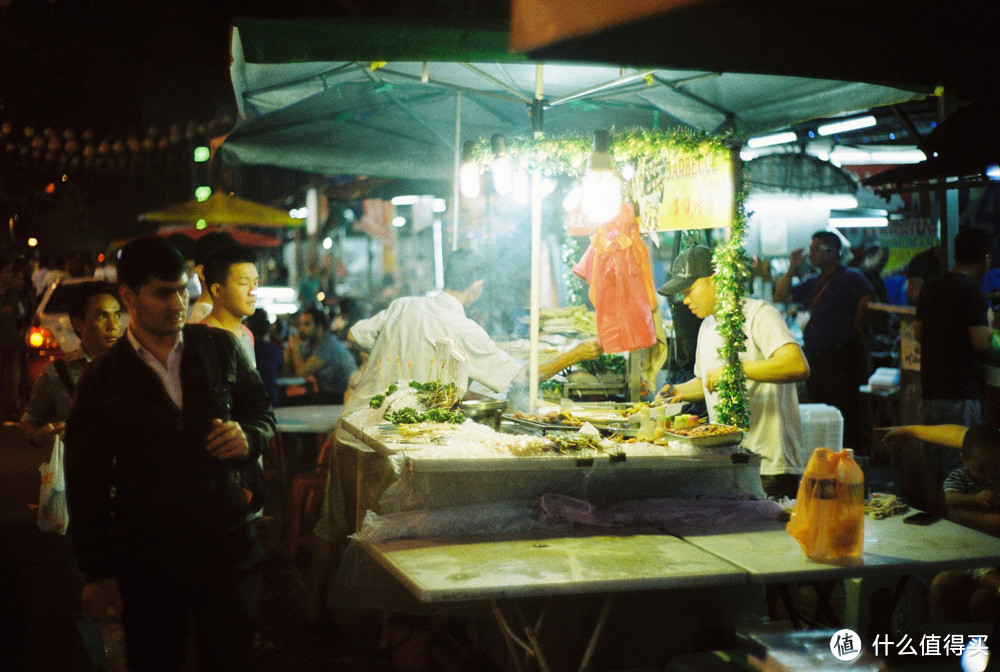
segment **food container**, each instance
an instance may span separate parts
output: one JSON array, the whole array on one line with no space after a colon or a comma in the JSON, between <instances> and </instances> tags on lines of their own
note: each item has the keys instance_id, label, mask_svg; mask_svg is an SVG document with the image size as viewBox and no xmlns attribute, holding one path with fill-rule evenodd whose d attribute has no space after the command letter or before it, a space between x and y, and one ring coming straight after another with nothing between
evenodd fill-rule
<instances>
[{"instance_id":1,"label":"food container","mask_svg":"<svg viewBox=\"0 0 1000 672\"><path fill-rule=\"evenodd\" d=\"M488 426L499 432L502 414L507 407L507 400L488 400L468 400L460 402L459 408L465 416L476 423Z\"/></svg>"},{"instance_id":2,"label":"food container","mask_svg":"<svg viewBox=\"0 0 1000 672\"><path fill-rule=\"evenodd\" d=\"M672 432L669 428L663 432L663 437L669 441L677 440L687 442L697 446L719 446L739 444L743 439L744 431L738 428L712 424L698 426L696 429L707 430L717 432L704 435L697 435L693 436L677 432L685 432L686 427Z\"/></svg>"}]
</instances>

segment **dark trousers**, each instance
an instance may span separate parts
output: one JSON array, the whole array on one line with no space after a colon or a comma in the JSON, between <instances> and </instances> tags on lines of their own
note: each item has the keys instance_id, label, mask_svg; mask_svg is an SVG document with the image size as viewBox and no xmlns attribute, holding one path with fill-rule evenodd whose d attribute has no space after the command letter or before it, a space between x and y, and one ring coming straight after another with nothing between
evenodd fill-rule
<instances>
[{"instance_id":1,"label":"dark trousers","mask_svg":"<svg viewBox=\"0 0 1000 672\"><path fill-rule=\"evenodd\" d=\"M148 549L136 552L132 549L122 561L118 576L124 605L122 616L129 672L176 672L183 668L189 631L193 630L197 647L198 669L204 672L242 672L253 668L253 648L254 626L245 598L247 584L258 578L256 563L259 553L255 539L234 538L223 535L210 545Z\"/></svg>"},{"instance_id":2,"label":"dark trousers","mask_svg":"<svg viewBox=\"0 0 1000 672\"><path fill-rule=\"evenodd\" d=\"M822 403L834 406L841 412L844 422L844 447L851 448L861 454L867 449L862 430L863 415L859 387L867 379L866 362L862 339L858 337L823 350L806 350L805 354L810 367L810 376L806 384L810 403Z\"/></svg>"}]
</instances>

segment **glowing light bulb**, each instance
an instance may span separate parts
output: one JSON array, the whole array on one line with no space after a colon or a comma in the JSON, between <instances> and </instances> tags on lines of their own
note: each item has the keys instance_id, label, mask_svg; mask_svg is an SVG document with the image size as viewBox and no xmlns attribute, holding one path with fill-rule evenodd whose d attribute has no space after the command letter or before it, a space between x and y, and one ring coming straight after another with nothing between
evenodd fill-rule
<instances>
[{"instance_id":1,"label":"glowing light bulb","mask_svg":"<svg viewBox=\"0 0 1000 672\"><path fill-rule=\"evenodd\" d=\"M588 170L582 181L583 192L582 209L585 216L594 223L603 223L609 221L617 215L621 207L621 182L610 153L611 136L608 131L599 130L594 132L594 148L590 160Z\"/></svg>"},{"instance_id":2,"label":"glowing light bulb","mask_svg":"<svg viewBox=\"0 0 1000 672\"><path fill-rule=\"evenodd\" d=\"M583 192L582 209L585 216L594 223L603 223L611 220L617 215L621 207L621 182L614 173L607 171L592 171L584 177L582 185Z\"/></svg>"},{"instance_id":3,"label":"glowing light bulb","mask_svg":"<svg viewBox=\"0 0 1000 672\"><path fill-rule=\"evenodd\" d=\"M500 135L494 135L491 139L491 143L494 156L491 167L494 189L499 195L506 195L510 194L513 188L513 166L510 158L506 150L506 143L504 137Z\"/></svg>"},{"instance_id":4,"label":"glowing light bulb","mask_svg":"<svg viewBox=\"0 0 1000 672\"><path fill-rule=\"evenodd\" d=\"M473 162L466 162L461 165L459 174L460 190L463 197L469 199L477 198L481 192L481 180L478 166Z\"/></svg>"}]
</instances>

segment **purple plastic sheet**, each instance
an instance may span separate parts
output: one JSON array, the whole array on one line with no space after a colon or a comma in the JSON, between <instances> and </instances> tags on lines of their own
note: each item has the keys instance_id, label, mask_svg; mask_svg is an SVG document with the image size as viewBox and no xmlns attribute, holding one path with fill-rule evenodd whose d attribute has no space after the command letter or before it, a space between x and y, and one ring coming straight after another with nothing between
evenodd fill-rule
<instances>
[{"instance_id":1,"label":"purple plastic sheet","mask_svg":"<svg viewBox=\"0 0 1000 672\"><path fill-rule=\"evenodd\" d=\"M601 509L586 501L561 494L546 494L541 496L540 509L540 522L549 523L561 520L598 527L642 526L666 529L678 527L707 526L715 525L726 526L756 521L776 520L784 508L775 501L744 498L670 498L622 501Z\"/></svg>"}]
</instances>

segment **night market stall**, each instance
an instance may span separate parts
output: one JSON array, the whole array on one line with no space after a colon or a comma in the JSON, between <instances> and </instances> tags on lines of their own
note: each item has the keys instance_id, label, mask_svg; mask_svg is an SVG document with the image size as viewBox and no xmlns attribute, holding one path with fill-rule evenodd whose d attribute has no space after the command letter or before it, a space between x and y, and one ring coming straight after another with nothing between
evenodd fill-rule
<instances>
[{"instance_id":1,"label":"night market stall","mask_svg":"<svg viewBox=\"0 0 1000 672\"><path fill-rule=\"evenodd\" d=\"M529 176L533 251L541 224L541 181L556 173L578 179L598 169L634 171L617 193L635 206L626 217L638 231L729 227L714 257L720 277L720 319L726 342L720 431L703 434L679 431L666 435L666 418L630 405L580 409L583 427L536 417L507 418L504 424L538 431L498 432L495 423L462 422L453 410L466 389L460 354L441 342L438 363L447 373L413 372L406 361L380 363L385 391L339 421L360 447L343 447L337 494L348 516L364 523L341 566L332 604L419 609L412 597L435 608L466 607L495 619L514 668L602 664L660 664L677 652L719 645L743 613L762 613L762 585L776 581L890 576L976 564L1000 550L995 540L951 526L946 533L915 536L894 521L866 528L866 557L851 567L808 562L780 523L781 505L759 499L759 458L738 447L748 419L739 353L746 260L742 248L744 221L736 147L739 136L781 126L791 117L817 116L911 97L911 92L861 85L707 73L594 67L589 73L559 65L530 64L497 49L495 62L461 63L471 45L490 44L461 31L439 41L426 32L393 31L392 38L352 26L242 21L234 32L234 83L244 119L219 151L229 165L271 164L321 172L356 172L379 176L404 174L453 180L452 235L456 246L463 231L457 219L462 163L475 165L481 178L501 156ZM573 634L541 632L529 612L573 622ZM537 347L532 348L526 409L537 410ZM538 257L532 257L531 335L538 331ZM398 584L370 566L372 557L411 594L391 593ZM607 535L568 527L568 522L607 527ZM328 57L349 52L370 54L362 62ZM772 100L766 114L745 96ZM560 596L551 609L532 598ZM604 219L613 222L628 206L618 205ZM821 95L847 87L857 96ZM602 596L594 602L572 600L587 593ZM789 98L783 84L803 87ZM614 133L590 136L594 129L614 129Z\"/></svg>"}]
</instances>

